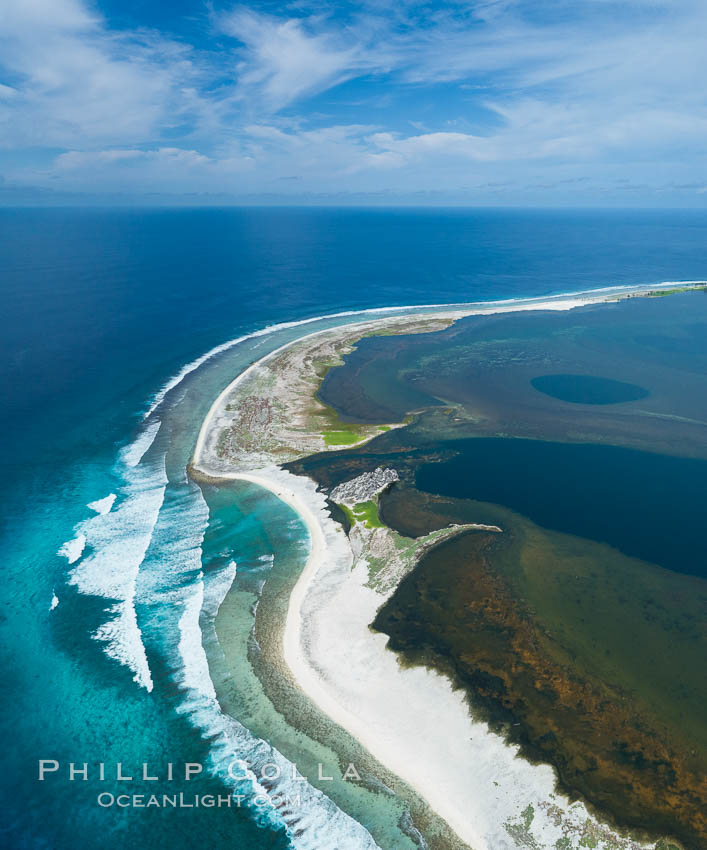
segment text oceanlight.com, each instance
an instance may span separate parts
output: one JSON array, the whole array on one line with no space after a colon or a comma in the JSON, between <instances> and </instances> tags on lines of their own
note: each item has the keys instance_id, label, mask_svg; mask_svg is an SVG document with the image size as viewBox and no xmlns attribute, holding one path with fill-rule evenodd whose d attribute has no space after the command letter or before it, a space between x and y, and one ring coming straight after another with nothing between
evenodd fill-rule
<instances>
[{"instance_id":1,"label":"text oceanlight.com","mask_svg":"<svg viewBox=\"0 0 707 850\"><path fill-rule=\"evenodd\" d=\"M281 779L287 782L307 782L309 778L300 774L295 763L284 768L273 761L254 768L245 760L235 759L227 766L226 774L213 777L251 785L249 793L236 792L221 794L157 793L124 793L116 791L101 791L95 800L101 808L216 808L250 806L283 808L298 808L302 803L296 791L279 792L271 789ZM38 762L38 781L62 780L73 782L153 782L192 781L202 776L204 769L203 764L190 762L180 764L168 763L158 768L142 762L139 770L128 770L121 761L109 766L103 762L91 765L85 762L69 762L63 765L55 759L43 759ZM360 776L354 764L350 763L339 777L344 781L360 781ZM334 781L335 777L320 762L317 766L316 779L320 782Z\"/></svg>"},{"instance_id":2,"label":"text oceanlight.com","mask_svg":"<svg viewBox=\"0 0 707 850\"><path fill-rule=\"evenodd\" d=\"M240 808L245 802L249 806L276 808L284 806L291 808L301 808L301 799L299 795L272 795L266 792L254 795L237 794L221 795L186 795L182 792L175 794L122 794L116 795L109 792L102 792L97 797L97 804L103 808L228 808L233 807Z\"/></svg>"}]
</instances>

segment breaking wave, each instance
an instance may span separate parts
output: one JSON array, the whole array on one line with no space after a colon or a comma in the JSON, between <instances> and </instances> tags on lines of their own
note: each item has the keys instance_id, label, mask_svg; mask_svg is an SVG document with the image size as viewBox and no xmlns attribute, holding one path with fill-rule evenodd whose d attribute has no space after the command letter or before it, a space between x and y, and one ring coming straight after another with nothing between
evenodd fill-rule
<instances>
[{"instance_id":1,"label":"breaking wave","mask_svg":"<svg viewBox=\"0 0 707 850\"><path fill-rule=\"evenodd\" d=\"M162 503L166 484L164 453L147 461L143 459L159 428L159 422L156 428L150 426L147 438L143 432L121 455L116 470L122 482L116 493L88 505L91 509L98 512L96 516L82 522L76 527L77 537L64 546L71 547L70 563L77 562L69 577L69 583L77 587L80 593L105 599L111 602L107 609L108 619L95 630L92 636L102 643L108 656L131 670L135 682L151 692L153 684L134 605L136 579L149 544ZM88 554L83 557L84 547L88 547ZM77 543L80 539L82 543L80 552ZM118 500L118 508L111 509Z\"/></svg>"},{"instance_id":2,"label":"breaking wave","mask_svg":"<svg viewBox=\"0 0 707 850\"><path fill-rule=\"evenodd\" d=\"M87 507L97 513L102 515L110 511L115 501L116 497L116 493L112 493L105 497L105 498L88 503Z\"/></svg>"},{"instance_id":3,"label":"breaking wave","mask_svg":"<svg viewBox=\"0 0 707 850\"><path fill-rule=\"evenodd\" d=\"M57 552L58 555L66 558L69 564L75 563L81 556L86 544L86 536L79 532L75 537L63 544Z\"/></svg>"}]
</instances>

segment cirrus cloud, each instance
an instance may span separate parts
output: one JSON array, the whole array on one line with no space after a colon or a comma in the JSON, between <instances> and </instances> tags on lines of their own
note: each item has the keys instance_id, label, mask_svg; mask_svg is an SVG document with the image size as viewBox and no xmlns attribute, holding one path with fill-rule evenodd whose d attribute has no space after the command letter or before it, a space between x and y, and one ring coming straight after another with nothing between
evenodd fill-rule
<instances>
[{"instance_id":1,"label":"cirrus cloud","mask_svg":"<svg viewBox=\"0 0 707 850\"><path fill-rule=\"evenodd\" d=\"M236 197L287 191L292 201L304 193L455 191L468 186L472 203L502 185L522 202L527 187L555 199L619 196L627 184L648 203L698 197L706 175L707 108L702 92L707 66L702 34L707 28L707 6L697 0L556 0L478 0L473 2L299 3L274 14L272 4L203 9L189 28L174 36L167 12L163 26L115 26L97 7L80 0L0 0L0 166L6 185L60 187L67 191L222 191Z\"/></svg>"}]
</instances>

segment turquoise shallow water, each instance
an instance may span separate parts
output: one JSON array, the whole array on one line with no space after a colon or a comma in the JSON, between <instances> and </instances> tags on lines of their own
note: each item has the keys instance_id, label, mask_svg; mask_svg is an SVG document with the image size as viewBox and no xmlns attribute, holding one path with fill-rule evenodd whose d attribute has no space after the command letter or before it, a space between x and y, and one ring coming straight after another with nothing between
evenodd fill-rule
<instances>
[{"instance_id":1,"label":"turquoise shallow water","mask_svg":"<svg viewBox=\"0 0 707 850\"><path fill-rule=\"evenodd\" d=\"M293 842L283 819L252 809L100 808L96 795L124 788L110 774L118 762L134 777L145 761L163 776L167 763L199 762L216 771L259 745L247 731L214 716L199 631L207 631L233 559L251 566L254 582L266 535L267 501L262 521L246 500L237 527L237 551L210 526L208 505L184 473L198 426L215 395L247 363L302 332L298 327L254 338L219 355L185 377L144 424L142 417L161 386L210 347L266 325L334 311L387 305L525 296L620 282L631 283L703 276L706 217L700 214L626 214L611 221L598 214L546 218L550 214L239 211L4 211L0 215L4 316L2 529L4 562L2 640L3 679L12 698L4 700L0 718L6 757L1 784L5 846L62 848L143 846L284 847ZM179 778L169 782L134 779L129 793L224 793L223 778ZM54 553L81 534L87 538L81 558L71 563ZM61 769L38 782L38 759L58 760ZM68 779L68 763L87 764L89 780ZM103 516L87 506L114 493L113 508ZM308 812L311 826L328 805L314 799ZM365 846L367 838L349 823L350 846ZM100 761L106 764L107 780L94 778ZM566 238L545 236L550 224Z\"/></svg>"}]
</instances>

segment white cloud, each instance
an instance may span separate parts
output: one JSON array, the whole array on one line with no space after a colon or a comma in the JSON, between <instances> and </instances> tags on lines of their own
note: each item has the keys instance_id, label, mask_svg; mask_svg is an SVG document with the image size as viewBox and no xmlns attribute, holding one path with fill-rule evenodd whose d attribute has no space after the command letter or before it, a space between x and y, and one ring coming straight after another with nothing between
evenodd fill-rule
<instances>
[{"instance_id":1,"label":"white cloud","mask_svg":"<svg viewBox=\"0 0 707 850\"><path fill-rule=\"evenodd\" d=\"M497 158L496 146L493 139L455 132L433 132L403 138L390 133L377 133L370 137L375 146L382 149L385 154L394 154L399 157L398 164L428 159L429 156L438 157L459 157L479 161L493 160Z\"/></svg>"},{"instance_id":2,"label":"white cloud","mask_svg":"<svg viewBox=\"0 0 707 850\"><path fill-rule=\"evenodd\" d=\"M128 164L140 161L163 162L168 162L187 167L196 165L200 166L212 163L212 159L194 150L188 150L177 148L161 148L153 150L127 149L113 149L98 151L70 151L59 155L54 163L57 170L81 169L99 166L109 166L119 163L124 163Z\"/></svg>"},{"instance_id":3,"label":"white cloud","mask_svg":"<svg viewBox=\"0 0 707 850\"><path fill-rule=\"evenodd\" d=\"M83 0L0 0L0 147L15 151L45 151L43 165L38 154L28 155L24 165L4 168L6 180L76 190L134 188L147 191L271 192L289 180L295 191L432 189L468 185L521 185L546 186L569 185L587 173L614 186L617 176L630 176L632 186L705 184L707 111L702 94L707 67L702 35L707 28L707 4L693 0L635 0L632 10L613 0L560 0L551 4L512 0L440 4L434 12L417 3L363 3L347 16L334 3L329 13L303 17L305 5L286 7L279 17L243 7L209 18L206 6L201 24L214 26L212 44L195 48L162 32L114 30ZM375 75L375 107L364 85L344 103L336 87L356 77ZM327 91L327 113L314 114L306 99Z\"/></svg>"},{"instance_id":4,"label":"white cloud","mask_svg":"<svg viewBox=\"0 0 707 850\"><path fill-rule=\"evenodd\" d=\"M374 65L363 46L336 29L327 29L321 20L313 19L278 18L242 8L219 18L219 28L243 44L237 69L239 91L244 97L250 92L263 99L267 108L276 110L304 96L311 95L336 85ZM322 32L311 31L318 23Z\"/></svg>"},{"instance_id":5,"label":"white cloud","mask_svg":"<svg viewBox=\"0 0 707 850\"><path fill-rule=\"evenodd\" d=\"M167 128L186 119L191 105L181 90L198 76L190 60L190 49L150 33L112 33L78 0L0 0L0 62L5 78L15 92L11 105L0 106L0 143L8 147L28 146L59 147L100 142L135 144L160 135Z\"/></svg>"},{"instance_id":6,"label":"white cloud","mask_svg":"<svg viewBox=\"0 0 707 850\"><path fill-rule=\"evenodd\" d=\"M247 155L237 150L219 157L207 156L197 150L167 146L151 149L139 149L121 148L86 151L72 150L58 155L47 170L33 172L33 183L57 191L88 191L97 184L105 191L121 194L139 189L143 193L217 192L236 191L253 166L253 160Z\"/></svg>"}]
</instances>

